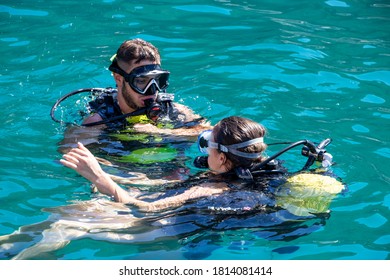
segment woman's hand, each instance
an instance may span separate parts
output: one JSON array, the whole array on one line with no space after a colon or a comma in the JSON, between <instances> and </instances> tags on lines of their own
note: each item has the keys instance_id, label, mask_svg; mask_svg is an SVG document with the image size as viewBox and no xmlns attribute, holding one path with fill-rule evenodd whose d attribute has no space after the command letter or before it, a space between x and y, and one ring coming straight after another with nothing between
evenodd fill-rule
<instances>
[{"instance_id":1,"label":"woman's hand","mask_svg":"<svg viewBox=\"0 0 390 280\"><path fill-rule=\"evenodd\" d=\"M77 148L71 149L68 153L64 154L62 159L60 161L63 165L74 170L81 175L93 183L95 183L98 178L104 174L104 172L99 164L97 160L94 156L83 144L79 142Z\"/></svg>"}]
</instances>

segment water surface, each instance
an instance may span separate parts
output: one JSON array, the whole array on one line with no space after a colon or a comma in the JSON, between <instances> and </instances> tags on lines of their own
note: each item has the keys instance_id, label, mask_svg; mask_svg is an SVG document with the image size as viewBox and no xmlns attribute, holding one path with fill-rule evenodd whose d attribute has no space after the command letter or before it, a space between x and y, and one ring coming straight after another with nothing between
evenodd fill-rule
<instances>
[{"instance_id":1,"label":"water surface","mask_svg":"<svg viewBox=\"0 0 390 280\"><path fill-rule=\"evenodd\" d=\"M43 1L7 1L0 5L1 31L0 35L1 65L0 80L2 96L0 164L0 235L10 234L20 227L45 221L50 214L42 209L71 205L76 200L90 200L89 184L73 172L59 165L58 143L63 139L63 128L51 120L49 114L51 107L60 96L79 88L115 86L108 69L109 59L124 40L139 37L150 41L160 49L164 68L171 70L170 92L174 92L176 101L188 105L215 124L220 119L234 114L250 118L264 124L268 129L268 142L309 139L315 142L330 137L334 140L328 148L337 163L332 171L348 185L348 191L334 199L330 207L332 211L328 219L309 221L305 228L314 229L297 238L271 240L263 229L248 226L224 228L222 221L212 227L191 231L189 235L166 234L160 241L161 232L135 243L109 242L85 238L74 241L64 248L38 256L42 259L156 259L238 259L389 259L390 244L389 137L389 91L390 79L389 64L389 2L380 0L348 1L209 1L166 1L162 3L135 3L127 1ZM305 160L297 149L282 156L290 170L301 167ZM186 153L188 161L198 153L192 146ZM193 220L186 216L185 225L191 225ZM11 257L0 253L2 260ZM278 149L270 146L270 154Z\"/></svg>"}]
</instances>

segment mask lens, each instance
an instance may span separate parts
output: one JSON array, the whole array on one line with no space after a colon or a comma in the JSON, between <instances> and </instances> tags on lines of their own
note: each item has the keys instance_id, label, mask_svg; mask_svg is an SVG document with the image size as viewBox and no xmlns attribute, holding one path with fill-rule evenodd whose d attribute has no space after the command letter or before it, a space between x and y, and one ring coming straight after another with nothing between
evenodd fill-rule
<instances>
[{"instance_id":1,"label":"mask lens","mask_svg":"<svg viewBox=\"0 0 390 280\"><path fill-rule=\"evenodd\" d=\"M150 73L145 73L145 75L138 75L129 81L130 86L137 92L140 94L152 95L156 93L155 92L150 92L152 93L147 94L148 90L152 87L153 91L156 89L159 91L165 90L168 86L169 84L168 80L169 76L169 73L155 74Z\"/></svg>"},{"instance_id":2,"label":"mask lens","mask_svg":"<svg viewBox=\"0 0 390 280\"><path fill-rule=\"evenodd\" d=\"M157 83L160 90L165 90L169 85L169 73L163 73L161 74L156 76L155 79Z\"/></svg>"},{"instance_id":3,"label":"mask lens","mask_svg":"<svg viewBox=\"0 0 390 280\"><path fill-rule=\"evenodd\" d=\"M199 151L204 154L208 154L208 149L207 149L209 146L209 142L211 138L212 132L211 130L206 130L208 131L203 131L198 137L198 142L197 140Z\"/></svg>"},{"instance_id":4,"label":"mask lens","mask_svg":"<svg viewBox=\"0 0 390 280\"><path fill-rule=\"evenodd\" d=\"M149 84L150 82L153 78L146 76L136 76L132 81L131 86L137 90L137 92L144 92L146 88Z\"/></svg>"},{"instance_id":5,"label":"mask lens","mask_svg":"<svg viewBox=\"0 0 390 280\"><path fill-rule=\"evenodd\" d=\"M123 70L119 66L115 59L109 67L112 72L117 73L124 77L126 81L130 86L134 90L138 93L144 95L151 95L155 94L155 91L162 91L166 89L169 85L169 78L170 72L166 70L161 69L160 64L153 64L142 66L135 68L128 74Z\"/></svg>"}]
</instances>

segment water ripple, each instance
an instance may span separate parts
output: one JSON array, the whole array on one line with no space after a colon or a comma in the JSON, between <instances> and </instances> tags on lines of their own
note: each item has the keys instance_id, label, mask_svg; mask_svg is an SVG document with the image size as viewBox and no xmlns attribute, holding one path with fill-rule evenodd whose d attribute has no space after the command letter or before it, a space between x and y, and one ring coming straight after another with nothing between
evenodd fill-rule
<instances>
[{"instance_id":1,"label":"water ripple","mask_svg":"<svg viewBox=\"0 0 390 280\"><path fill-rule=\"evenodd\" d=\"M380 227L385 224L388 220L383 216L377 213L370 216L369 217L356 219L357 222L371 228L376 228Z\"/></svg>"},{"instance_id":2,"label":"water ripple","mask_svg":"<svg viewBox=\"0 0 390 280\"><path fill-rule=\"evenodd\" d=\"M390 148L382 148L378 149L374 152L377 154L384 157L389 158L390 158Z\"/></svg>"},{"instance_id":3,"label":"water ripple","mask_svg":"<svg viewBox=\"0 0 390 280\"><path fill-rule=\"evenodd\" d=\"M378 104L382 104L386 102L386 100L373 94L368 94L363 98L361 100L362 102Z\"/></svg>"},{"instance_id":4,"label":"water ripple","mask_svg":"<svg viewBox=\"0 0 390 280\"><path fill-rule=\"evenodd\" d=\"M317 73L310 73L294 74L284 73L284 70L278 67L271 65L266 65L248 64L246 65L241 65L221 66L213 67L207 70L209 72L218 74L231 73L228 77L232 79L249 80L269 79L282 81L292 85L296 88L306 88L310 89L314 92L326 92L343 93L342 88L349 88L354 89L359 88L359 83L350 79L343 77L337 73L321 71Z\"/></svg>"},{"instance_id":5,"label":"water ripple","mask_svg":"<svg viewBox=\"0 0 390 280\"><path fill-rule=\"evenodd\" d=\"M8 6L2 5L0 5L0 13L3 12L9 13L9 15L14 16L47 16L49 13L45 11L34 10L24 9L16 9Z\"/></svg>"},{"instance_id":6,"label":"water ripple","mask_svg":"<svg viewBox=\"0 0 390 280\"><path fill-rule=\"evenodd\" d=\"M382 82L388 86L390 86L390 71L373 71L375 72L370 72L358 75L350 75L362 81L371 81Z\"/></svg>"},{"instance_id":7,"label":"water ripple","mask_svg":"<svg viewBox=\"0 0 390 280\"><path fill-rule=\"evenodd\" d=\"M271 44L264 43L260 44L256 44L245 46L235 46L228 49L231 51L243 51L266 50L270 50L295 53L296 56L300 58L307 59L319 59L323 58L327 56L324 52L307 48L302 47L297 45L289 44Z\"/></svg>"},{"instance_id":8,"label":"water ripple","mask_svg":"<svg viewBox=\"0 0 390 280\"><path fill-rule=\"evenodd\" d=\"M222 8L209 5L185 5L181 6L174 6L174 8L180 10L189 12L202 13L215 13L225 15L229 15L231 14L231 10L229 9Z\"/></svg>"},{"instance_id":9,"label":"water ripple","mask_svg":"<svg viewBox=\"0 0 390 280\"><path fill-rule=\"evenodd\" d=\"M351 6L346 3L347 2L342 1L334 0L328 0L330 1L325 1L326 4L333 7L349 7Z\"/></svg>"}]
</instances>

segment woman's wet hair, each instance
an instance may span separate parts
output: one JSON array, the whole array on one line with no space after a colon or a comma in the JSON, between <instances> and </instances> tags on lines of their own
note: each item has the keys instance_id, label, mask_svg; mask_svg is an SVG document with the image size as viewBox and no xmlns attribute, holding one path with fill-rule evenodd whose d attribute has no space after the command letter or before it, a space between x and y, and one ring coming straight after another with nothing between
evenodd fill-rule
<instances>
[{"instance_id":1,"label":"woman's wet hair","mask_svg":"<svg viewBox=\"0 0 390 280\"><path fill-rule=\"evenodd\" d=\"M159 50L155 46L148 42L138 38L137 39L129 40L123 42L118 49L117 52L116 58L121 61L127 63L132 63L136 64L144 60L148 60L152 61L157 64L161 64L161 60Z\"/></svg>"},{"instance_id":2,"label":"woman's wet hair","mask_svg":"<svg viewBox=\"0 0 390 280\"><path fill-rule=\"evenodd\" d=\"M257 138L264 137L266 133L265 127L260 124L249 119L235 116L222 119L213 129L214 141L227 146L230 145L245 142ZM256 159L250 159L241 157L228 152L229 153L225 153L227 157L231 162L233 166L230 167L248 167L255 162L258 162L262 160L262 158ZM266 150L267 146L266 144L261 142L261 143L252 144L247 147L237 149L240 151L248 153L260 153Z\"/></svg>"}]
</instances>

